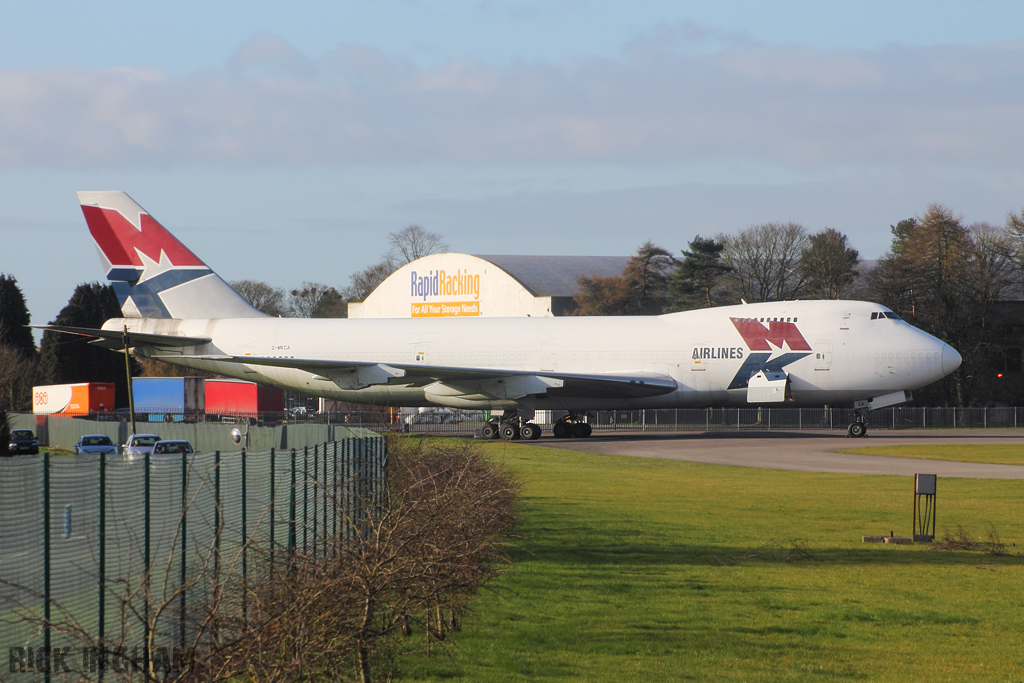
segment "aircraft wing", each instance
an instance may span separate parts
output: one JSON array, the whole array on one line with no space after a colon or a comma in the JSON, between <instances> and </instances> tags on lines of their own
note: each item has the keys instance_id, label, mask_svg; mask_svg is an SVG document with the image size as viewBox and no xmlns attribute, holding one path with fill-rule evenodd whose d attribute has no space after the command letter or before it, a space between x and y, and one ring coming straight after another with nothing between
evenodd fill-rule
<instances>
[{"instance_id":1,"label":"aircraft wing","mask_svg":"<svg viewBox=\"0 0 1024 683\"><path fill-rule=\"evenodd\" d=\"M585 396L593 398L638 398L662 395L677 390L677 383L668 375L657 373L609 374L583 374L497 368L476 368L353 361L218 355L189 355L167 354L166 360L186 358L263 366L299 369L312 373L321 379L331 381L344 389L358 389L380 384L393 384L426 386L438 383L448 385L454 391L479 392L500 398L513 398L533 394L546 394L553 397Z\"/></svg>"},{"instance_id":2,"label":"aircraft wing","mask_svg":"<svg viewBox=\"0 0 1024 683\"><path fill-rule=\"evenodd\" d=\"M501 399L514 399L526 396L544 394L550 397L627 398L642 398L667 394L677 389L677 383L666 374L642 372L623 374L543 372L505 368L478 368L413 364L377 363L370 361L357 361L238 356L226 354L188 354L175 351L187 347L199 347L211 342L211 338L129 332L129 346L147 346L165 353L150 353L151 357L170 361L186 359L216 361L246 365L297 369L312 373L320 380L332 382L342 389L353 390L384 384L430 387L433 392L451 396L470 395ZM40 325L32 327L92 338L92 343L111 349L122 349L125 344L122 331L55 325Z\"/></svg>"}]
</instances>

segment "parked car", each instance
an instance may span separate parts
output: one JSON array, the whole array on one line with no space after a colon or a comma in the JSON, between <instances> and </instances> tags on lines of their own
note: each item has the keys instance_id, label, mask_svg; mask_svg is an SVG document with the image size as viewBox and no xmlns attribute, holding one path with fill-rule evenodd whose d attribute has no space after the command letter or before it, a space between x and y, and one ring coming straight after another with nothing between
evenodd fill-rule
<instances>
[{"instance_id":1,"label":"parked car","mask_svg":"<svg viewBox=\"0 0 1024 683\"><path fill-rule=\"evenodd\" d=\"M190 442L186 440L161 440L156 442L153 446L152 455L174 454L191 454L195 452Z\"/></svg>"},{"instance_id":2,"label":"parked car","mask_svg":"<svg viewBox=\"0 0 1024 683\"><path fill-rule=\"evenodd\" d=\"M118 448L108 436L104 434L83 435L78 442L74 445L74 455L104 453L113 454L117 453Z\"/></svg>"},{"instance_id":3,"label":"parked car","mask_svg":"<svg viewBox=\"0 0 1024 683\"><path fill-rule=\"evenodd\" d=\"M152 453L154 445L161 440L160 435L153 433L147 434L132 434L122 448L123 455L129 460L144 456L147 453Z\"/></svg>"},{"instance_id":4,"label":"parked car","mask_svg":"<svg viewBox=\"0 0 1024 683\"><path fill-rule=\"evenodd\" d=\"M28 429L14 429L10 431L9 446L9 451L11 455L18 454L39 454L39 444L38 440L32 431Z\"/></svg>"}]
</instances>

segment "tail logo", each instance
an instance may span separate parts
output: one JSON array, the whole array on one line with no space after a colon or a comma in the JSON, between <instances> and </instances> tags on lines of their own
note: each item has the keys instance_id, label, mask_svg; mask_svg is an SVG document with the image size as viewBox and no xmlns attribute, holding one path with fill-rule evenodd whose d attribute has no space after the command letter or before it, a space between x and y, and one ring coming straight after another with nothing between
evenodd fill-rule
<instances>
[{"instance_id":1,"label":"tail logo","mask_svg":"<svg viewBox=\"0 0 1024 683\"><path fill-rule=\"evenodd\" d=\"M208 270L205 264L148 214L140 212L134 222L116 209L82 205L82 209L96 244L110 264L108 279L132 282L149 280L173 268L199 268Z\"/></svg>"}]
</instances>

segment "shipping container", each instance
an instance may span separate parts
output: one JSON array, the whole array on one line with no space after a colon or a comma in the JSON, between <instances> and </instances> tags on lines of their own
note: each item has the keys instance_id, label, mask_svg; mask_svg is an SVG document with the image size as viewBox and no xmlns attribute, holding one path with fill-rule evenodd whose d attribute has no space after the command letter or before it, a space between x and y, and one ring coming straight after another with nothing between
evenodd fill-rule
<instances>
[{"instance_id":1,"label":"shipping container","mask_svg":"<svg viewBox=\"0 0 1024 683\"><path fill-rule=\"evenodd\" d=\"M258 413L277 412L283 411L283 391L277 388L240 380L222 379L208 379L205 384L205 410L208 415L235 415L254 416Z\"/></svg>"},{"instance_id":2,"label":"shipping container","mask_svg":"<svg viewBox=\"0 0 1024 683\"><path fill-rule=\"evenodd\" d=\"M136 413L150 413L150 421L177 421L194 418L204 413L205 407L204 379L196 377L141 377L132 379L134 409Z\"/></svg>"},{"instance_id":3,"label":"shipping container","mask_svg":"<svg viewBox=\"0 0 1024 683\"><path fill-rule=\"evenodd\" d=\"M38 386L33 387L33 413L44 415L59 415L76 416L114 410L115 385L111 383L90 382L84 383Z\"/></svg>"}]
</instances>

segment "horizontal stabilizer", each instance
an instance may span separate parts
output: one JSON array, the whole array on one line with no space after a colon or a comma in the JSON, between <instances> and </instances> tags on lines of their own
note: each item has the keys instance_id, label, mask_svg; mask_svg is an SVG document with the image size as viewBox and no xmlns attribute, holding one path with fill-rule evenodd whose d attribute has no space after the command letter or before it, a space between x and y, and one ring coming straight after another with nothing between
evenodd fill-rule
<instances>
[{"instance_id":1,"label":"horizontal stabilizer","mask_svg":"<svg viewBox=\"0 0 1024 683\"><path fill-rule=\"evenodd\" d=\"M93 338L93 343L104 348L122 349L125 345L124 332L120 331L70 326L52 325L32 325L33 328ZM170 348L202 346L212 341L210 337L194 337L128 332L128 343L129 347L142 346L150 346L158 348Z\"/></svg>"}]
</instances>

